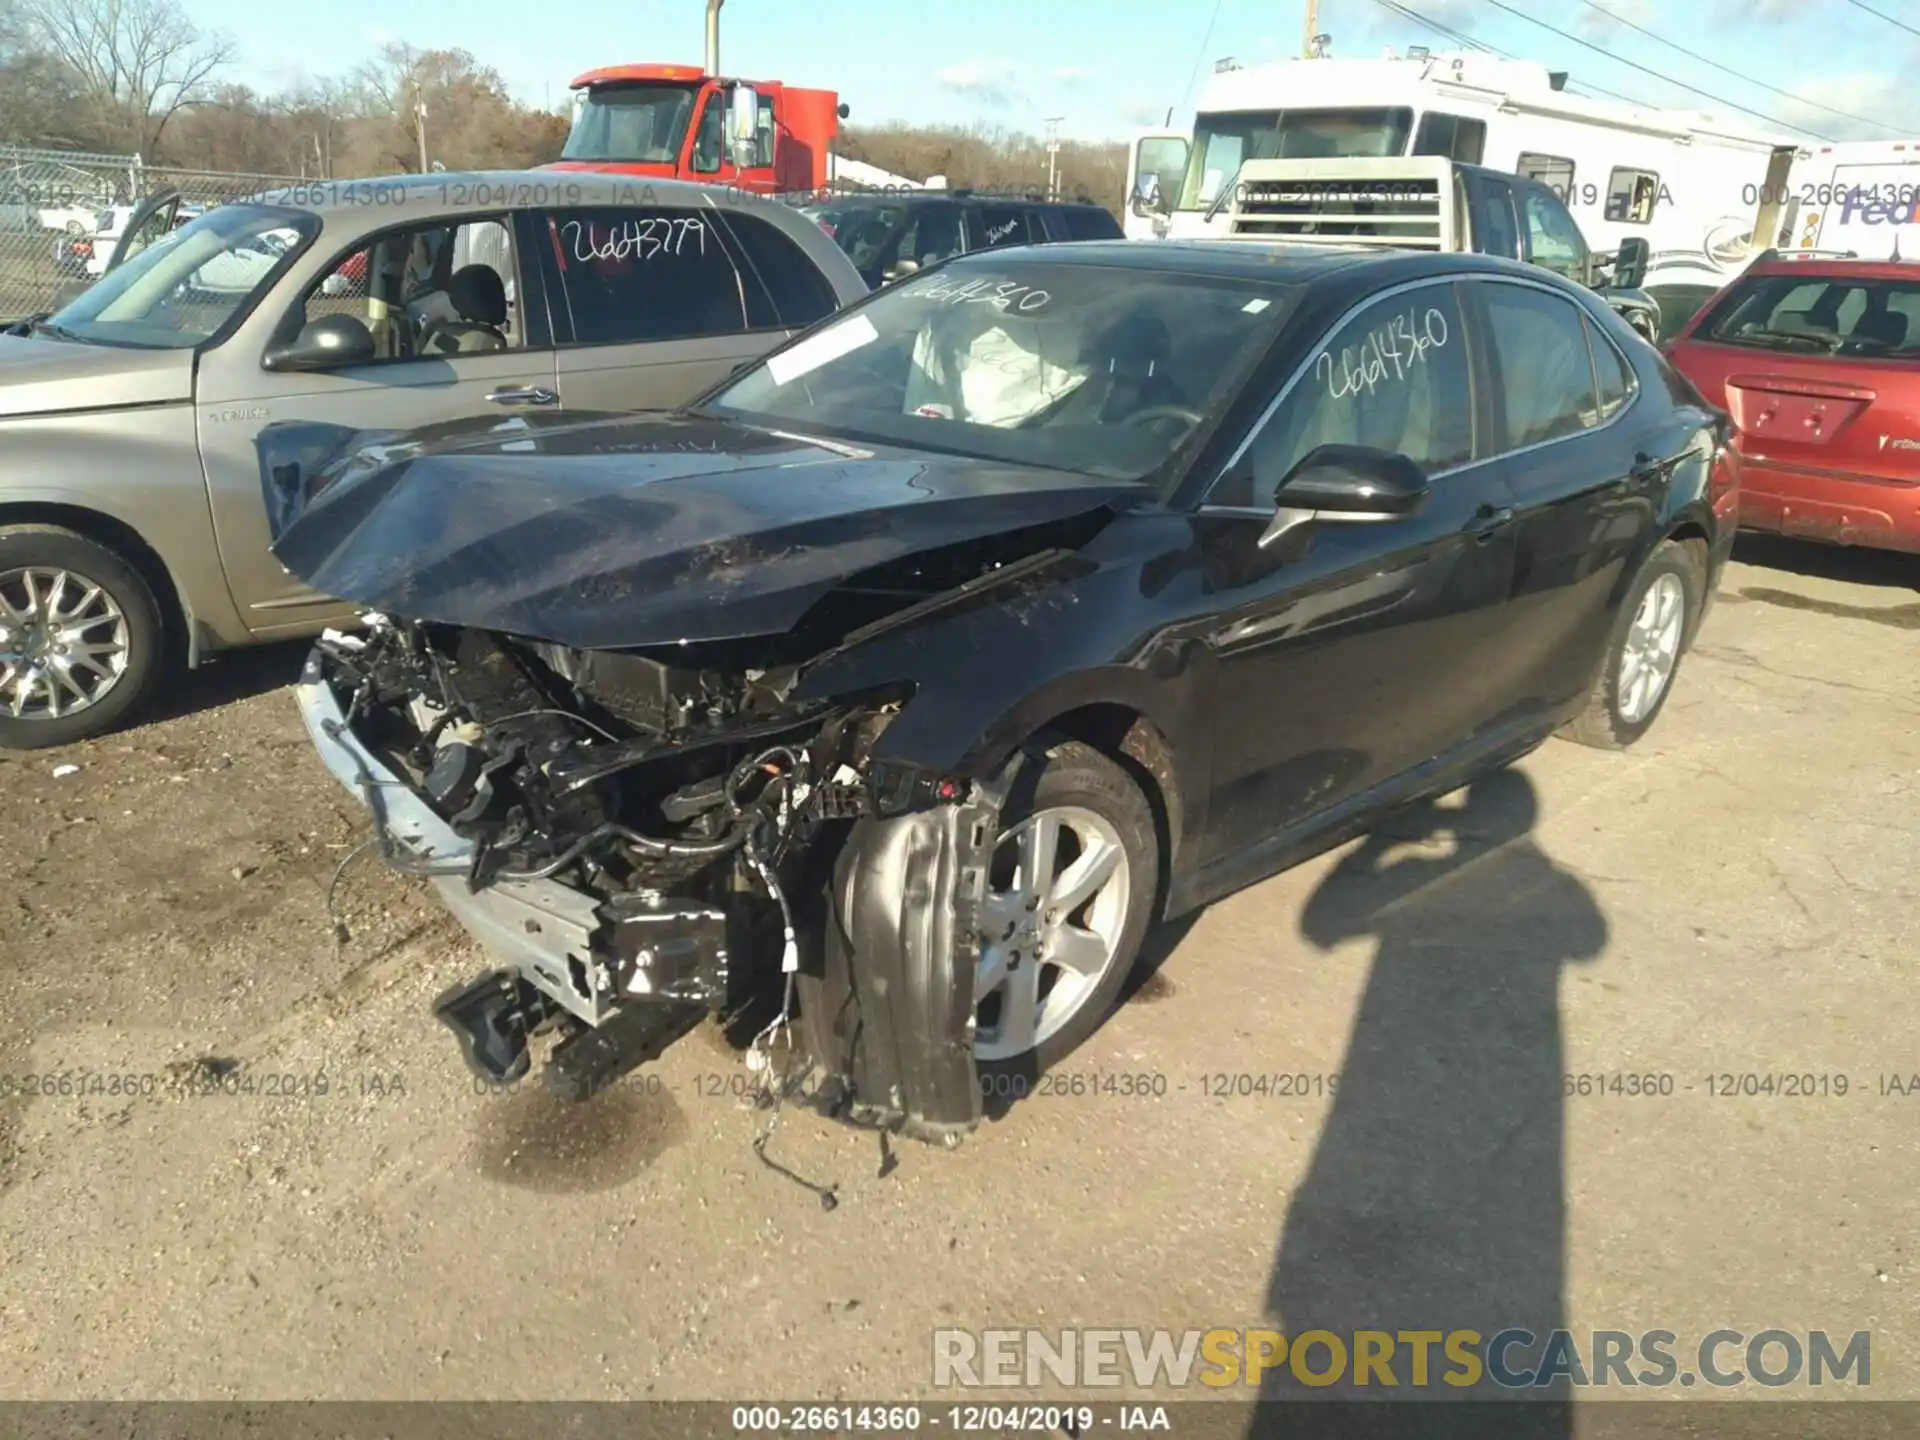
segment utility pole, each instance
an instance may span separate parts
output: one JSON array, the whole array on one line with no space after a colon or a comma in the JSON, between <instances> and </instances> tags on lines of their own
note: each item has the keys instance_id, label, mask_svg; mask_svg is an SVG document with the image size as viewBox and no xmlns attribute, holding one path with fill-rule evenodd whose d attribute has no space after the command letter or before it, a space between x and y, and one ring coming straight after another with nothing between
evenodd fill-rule
<instances>
[{"instance_id":1,"label":"utility pole","mask_svg":"<svg viewBox=\"0 0 1920 1440\"><path fill-rule=\"evenodd\" d=\"M417 118L417 131L419 147L420 173L425 174L428 170L428 154L426 128L427 110L417 82L415 82L414 91L416 100L415 111Z\"/></svg>"},{"instance_id":2,"label":"utility pole","mask_svg":"<svg viewBox=\"0 0 1920 1440\"><path fill-rule=\"evenodd\" d=\"M1052 201L1058 198L1058 181L1057 158L1059 148L1058 127L1064 117L1056 117L1046 118L1046 146L1048 157L1048 200Z\"/></svg>"},{"instance_id":3,"label":"utility pole","mask_svg":"<svg viewBox=\"0 0 1920 1440\"><path fill-rule=\"evenodd\" d=\"M1303 36L1302 58L1315 58L1317 49L1315 42L1318 31L1318 0L1306 0Z\"/></svg>"}]
</instances>

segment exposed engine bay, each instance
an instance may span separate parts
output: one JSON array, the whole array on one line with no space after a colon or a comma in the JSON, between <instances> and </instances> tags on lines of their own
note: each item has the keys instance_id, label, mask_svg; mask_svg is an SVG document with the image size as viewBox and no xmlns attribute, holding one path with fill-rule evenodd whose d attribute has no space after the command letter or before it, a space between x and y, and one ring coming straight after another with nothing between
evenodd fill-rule
<instances>
[{"instance_id":1,"label":"exposed engine bay","mask_svg":"<svg viewBox=\"0 0 1920 1440\"><path fill-rule=\"evenodd\" d=\"M349 696L344 724L471 847L459 878L473 893L512 882L559 881L592 897L603 921L589 951L534 970L532 989L476 1031L459 1020L499 1006L448 996L440 1010L465 1036L470 1060L497 1079L525 1073L527 1034L554 1023L567 1032L607 1023L636 1003L653 1006L664 1031L743 1005L757 982L753 936L772 930L774 974L798 969L797 938L786 889L801 880L799 859L828 827L870 812L867 752L898 706L885 700L839 707L789 703L794 667L729 673L672 665L645 653L595 652L374 616L365 634L329 633L318 645L335 692ZM389 853L404 871L433 867Z\"/></svg>"}]
</instances>

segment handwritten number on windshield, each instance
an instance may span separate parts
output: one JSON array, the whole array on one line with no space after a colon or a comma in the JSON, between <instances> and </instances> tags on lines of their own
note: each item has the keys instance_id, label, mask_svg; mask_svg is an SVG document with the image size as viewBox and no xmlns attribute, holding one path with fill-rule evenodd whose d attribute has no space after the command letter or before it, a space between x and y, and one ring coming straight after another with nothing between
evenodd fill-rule
<instances>
[{"instance_id":1,"label":"handwritten number on windshield","mask_svg":"<svg viewBox=\"0 0 1920 1440\"><path fill-rule=\"evenodd\" d=\"M1049 292L1012 281L995 281L983 278L961 282L941 278L906 292L929 302L955 306L966 304L987 304L1001 311L1014 310L1028 314L1045 307L1051 299Z\"/></svg>"},{"instance_id":2,"label":"handwritten number on windshield","mask_svg":"<svg viewBox=\"0 0 1920 1440\"><path fill-rule=\"evenodd\" d=\"M687 251L689 236L693 238L696 248L692 253L704 255L706 230L703 222L696 218L679 219L656 217L626 221L602 228L593 222L567 221L560 228L569 235L571 251L575 259L583 263L599 260L624 260L630 256L648 261L658 255L678 256Z\"/></svg>"},{"instance_id":3,"label":"handwritten number on windshield","mask_svg":"<svg viewBox=\"0 0 1920 1440\"><path fill-rule=\"evenodd\" d=\"M1315 361L1315 373L1325 381L1330 398L1344 399L1364 389L1370 395L1384 382L1405 380L1414 366L1424 362L1428 350L1445 347L1450 336L1444 314L1434 307L1418 318L1413 310L1394 316L1366 336L1359 344L1341 348L1337 359L1331 350L1322 353Z\"/></svg>"}]
</instances>

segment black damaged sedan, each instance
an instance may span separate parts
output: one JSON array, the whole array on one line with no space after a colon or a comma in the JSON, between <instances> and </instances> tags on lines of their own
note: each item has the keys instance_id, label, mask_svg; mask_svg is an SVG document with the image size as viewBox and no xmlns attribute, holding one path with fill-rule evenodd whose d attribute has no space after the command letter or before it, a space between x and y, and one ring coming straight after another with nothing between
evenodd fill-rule
<instances>
[{"instance_id":1,"label":"black damaged sedan","mask_svg":"<svg viewBox=\"0 0 1920 1440\"><path fill-rule=\"evenodd\" d=\"M1516 759L1557 731L1602 747L1631 745L1657 718L1730 551L1735 499L1718 416L1602 302L1538 269L1476 256L1118 241L987 252L954 260L831 318L681 413L625 416L555 414L394 435L276 426L263 437L263 470L282 563L318 588L369 608L366 628L322 639L298 695L321 758L372 809L380 852L403 872L430 876L493 965L436 1006L483 1075L517 1079L542 1049L550 1077L587 1094L717 1013L783 1045L770 1070L840 1114L928 1138L952 1138L978 1122L984 1080L1038 1073L1080 1044L1112 1009L1148 928L1353 836L1391 809Z\"/></svg>"}]
</instances>

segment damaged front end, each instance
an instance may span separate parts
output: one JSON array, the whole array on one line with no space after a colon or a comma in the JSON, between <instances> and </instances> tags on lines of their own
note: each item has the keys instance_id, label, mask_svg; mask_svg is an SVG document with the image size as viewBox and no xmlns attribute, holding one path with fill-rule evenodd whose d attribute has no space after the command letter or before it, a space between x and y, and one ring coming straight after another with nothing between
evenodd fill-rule
<instances>
[{"instance_id":1,"label":"damaged front end","mask_svg":"<svg viewBox=\"0 0 1920 1440\"><path fill-rule=\"evenodd\" d=\"M364 631L323 636L298 687L307 726L327 766L372 810L382 856L401 872L430 877L452 912L502 967L440 998L437 1009L481 1074L506 1081L529 1071L533 1036L555 1031L550 1078L583 1095L652 1057L707 1017L801 1016L822 1099L863 1122L948 1139L978 1123L971 1034L979 907L999 804L979 779L877 758L881 739L920 689L952 689L931 637L1087 571L1079 552L1129 487L1108 480L969 459L902 454L690 420L611 417L480 428L434 439L351 436L307 425L263 432L262 469L269 496L294 495L276 525L275 555L311 586L374 610ZM975 684L988 683L991 664L975 636L955 643Z\"/></svg>"},{"instance_id":2,"label":"damaged front end","mask_svg":"<svg viewBox=\"0 0 1920 1440\"><path fill-rule=\"evenodd\" d=\"M970 964L949 953L971 924L958 871L930 883L925 857L910 866L918 879L888 893L912 898L912 920L895 913L830 921L820 910L854 821L945 811L940 829L990 839L994 811L965 784L871 765L869 752L904 697L882 693L839 704L793 702L793 668L729 673L673 666L643 654L596 652L374 616L363 634L328 633L312 652L297 693L306 721L328 767L369 806L382 856L402 873L431 877L454 915L505 966L441 996L435 1007L478 1074L502 1082L527 1074L532 1036L555 1030L549 1078L568 1093L589 1095L712 1016L751 1015L757 1000L790 1007L806 935L810 978L825 978L824 939L829 928L935 924L942 1007L970 1006ZM969 1127L974 1085L939 1084L935 1114L911 1099L918 1062L867 1060L867 1046L842 1045L833 1093L867 1119L918 1131ZM883 982L873 1042L897 1050ZM842 954L833 980L853 1002L853 977ZM856 908L887 887L854 886Z\"/></svg>"}]
</instances>

